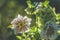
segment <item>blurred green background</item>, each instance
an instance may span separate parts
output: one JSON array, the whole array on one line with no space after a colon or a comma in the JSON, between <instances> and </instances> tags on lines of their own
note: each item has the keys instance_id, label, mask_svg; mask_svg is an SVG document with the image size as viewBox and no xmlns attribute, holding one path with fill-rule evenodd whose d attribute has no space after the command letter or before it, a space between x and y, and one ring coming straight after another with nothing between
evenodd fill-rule
<instances>
[{"instance_id":1,"label":"blurred green background","mask_svg":"<svg viewBox=\"0 0 60 40\"><path fill-rule=\"evenodd\" d=\"M14 40L18 40L14 34L11 35L10 30L6 27L10 25L10 23L15 16L19 13L24 16L26 15L26 12L24 10L27 6L27 5L26 1L28 0L0 0L0 40ZM56 8L56 13L60 13L60 0L49 0L50 2L50 4L51 6ZM32 4L34 2L42 2L46 0L31 0ZM60 36L59 35L57 39L56 37L56 40L60 40ZM34 18L34 16L32 17ZM35 19L33 19L33 20L34 20ZM33 25L33 24L32 23L32 25ZM6 39L6 38L7 38L8 39Z\"/></svg>"}]
</instances>

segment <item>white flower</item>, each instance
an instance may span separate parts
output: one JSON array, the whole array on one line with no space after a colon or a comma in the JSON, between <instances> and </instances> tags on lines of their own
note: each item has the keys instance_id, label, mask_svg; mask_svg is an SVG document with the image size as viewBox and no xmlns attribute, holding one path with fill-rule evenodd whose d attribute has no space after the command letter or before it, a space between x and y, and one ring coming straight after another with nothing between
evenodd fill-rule
<instances>
[{"instance_id":1,"label":"white flower","mask_svg":"<svg viewBox=\"0 0 60 40\"><path fill-rule=\"evenodd\" d=\"M50 21L45 24L45 28L41 31L41 34L42 38L47 39L48 39L52 40L57 38L58 34L57 33L58 27L54 22Z\"/></svg>"},{"instance_id":2,"label":"white flower","mask_svg":"<svg viewBox=\"0 0 60 40\"><path fill-rule=\"evenodd\" d=\"M18 18L12 19L14 20L10 23L14 26L12 28L14 29L15 33L24 33L29 31L30 26L31 22L30 24L31 20L31 19L27 17L28 16L22 17L19 13L17 17Z\"/></svg>"}]
</instances>

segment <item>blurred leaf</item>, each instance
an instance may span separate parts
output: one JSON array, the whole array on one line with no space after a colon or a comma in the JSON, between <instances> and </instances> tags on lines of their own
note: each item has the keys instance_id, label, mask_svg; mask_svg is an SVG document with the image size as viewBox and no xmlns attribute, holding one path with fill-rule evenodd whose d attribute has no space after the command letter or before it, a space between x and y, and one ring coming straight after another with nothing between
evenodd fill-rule
<instances>
[{"instance_id":1,"label":"blurred leaf","mask_svg":"<svg viewBox=\"0 0 60 40\"><path fill-rule=\"evenodd\" d=\"M32 14L33 10L33 9L28 7L28 8L25 9L26 13L30 15Z\"/></svg>"},{"instance_id":2,"label":"blurred leaf","mask_svg":"<svg viewBox=\"0 0 60 40\"><path fill-rule=\"evenodd\" d=\"M34 8L35 6L30 2L32 1L28 0L27 3L28 7L30 8Z\"/></svg>"},{"instance_id":3,"label":"blurred leaf","mask_svg":"<svg viewBox=\"0 0 60 40\"><path fill-rule=\"evenodd\" d=\"M37 31L37 27L35 26L31 28L30 32L36 32Z\"/></svg>"},{"instance_id":4,"label":"blurred leaf","mask_svg":"<svg viewBox=\"0 0 60 40\"><path fill-rule=\"evenodd\" d=\"M22 37L20 36L15 36L20 40L22 40Z\"/></svg>"},{"instance_id":5,"label":"blurred leaf","mask_svg":"<svg viewBox=\"0 0 60 40\"><path fill-rule=\"evenodd\" d=\"M35 14L35 16L37 12L38 14L38 10L36 10L31 14Z\"/></svg>"},{"instance_id":6,"label":"blurred leaf","mask_svg":"<svg viewBox=\"0 0 60 40\"><path fill-rule=\"evenodd\" d=\"M60 34L60 30L58 30L57 33Z\"/></svg>"},{"instance_id":7,"label":"blurred leaf","mask_svg":"<svg viewBox=\"0 0 60 40\"><path fill-rule=\"evenodd\" d=\"M25 37L26 37L26 34L23 33L22 36Z\"/></svg>"},{"instance_id":8,"label":"blurred leaf","mask_svg":"<svg viewBox=\"0 0 60 40\"><path fill-rule=\"evenodd\" d=\"M49 1L45 0L47 1L43 2L43 6L46 7L48 7Z\"/></svg>"},{"instance_id":9,"label":"blurred leaf","mask_svg":"<svg viewBox=\"0 0 60 40\"><path fill-rule=\"evenodd\" d=\"M60 14L56 14L56 19L59 20L60 18Z\"/></svg>"},{"instance_id":10,"label":"blurred leaf","mask_svg":"<svg viewBox=\"0 0 60 40\"><path fill-rule=\"evenodd\" d=\"M41 27L42 26L41 19L42 21L41 17L36 17L36 25L37 23L38 27Z\"/></svg>"},{"instance_id":11,"label":"blurred leaf","mask_svg":"<svg viewBox=\"0 0 60 40\"><path fill-rule=\"evenodd\" d=\"M25 40L32 40L29 38L25 38Z\"/></svg>"},{"instance_id":12,"label":"blurred leaf","mask_svg":"<svg viewBox=\"0 0 60 40\"><path fill-rule=\"evenodd\" d=\"M10 25L7 27L13 29L12 25Z\"/></svg>"}]
</instances>

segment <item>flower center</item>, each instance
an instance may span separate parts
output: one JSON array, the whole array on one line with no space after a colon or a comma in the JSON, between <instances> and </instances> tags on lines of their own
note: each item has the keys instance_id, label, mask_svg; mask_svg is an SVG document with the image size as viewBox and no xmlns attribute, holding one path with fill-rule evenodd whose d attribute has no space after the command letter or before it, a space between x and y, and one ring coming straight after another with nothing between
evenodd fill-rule
<instances>
[{"instance_id":1,"label":"flower center","mask_svg":"<svg viewBox=\"0 0 60 40\"><path fill-rule=\"evenodd\" d=\"M20 21L18 24L18 27L23 27L25 23L24 21Z\"/></svg>"}]
</instances>

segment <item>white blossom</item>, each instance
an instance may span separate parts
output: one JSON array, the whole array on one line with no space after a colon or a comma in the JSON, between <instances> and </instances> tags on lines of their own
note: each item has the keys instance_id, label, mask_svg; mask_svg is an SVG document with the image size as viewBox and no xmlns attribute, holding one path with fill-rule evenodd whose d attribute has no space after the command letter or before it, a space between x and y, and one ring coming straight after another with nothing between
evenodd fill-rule
<instances>
[{"instance_id":1,"label":"white blossom","mask_svg":"<svg viewBox=\"0 0 60 40\"><path fill-rule=\"evenodd\" d=\"M28 16L22 17L19 13L18 16L14 19L13 19L11 23L13 27L12 28L14 29L15 33L24 33L29 31L30 26L31 22L31 18L26 17Z\"/></svg>"}]
</instances>

